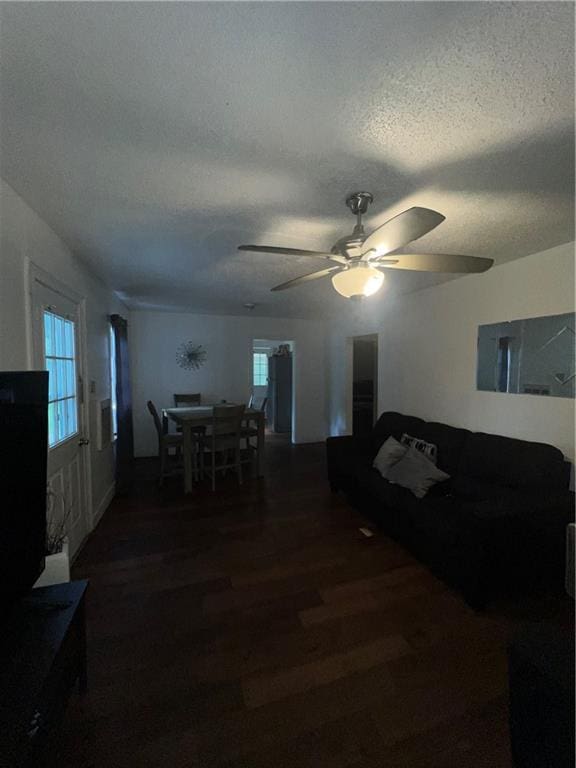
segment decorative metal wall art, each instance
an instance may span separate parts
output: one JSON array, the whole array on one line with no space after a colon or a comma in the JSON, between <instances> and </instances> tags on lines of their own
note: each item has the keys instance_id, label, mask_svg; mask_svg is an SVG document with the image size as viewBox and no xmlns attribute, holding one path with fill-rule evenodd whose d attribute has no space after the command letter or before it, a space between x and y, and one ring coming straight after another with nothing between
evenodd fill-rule
<instances>
[{"instance_id":1,"label":"decorative metal wall art","mask_svg":"<svg viewBox=\"0 0 576 768\"><path fill-rule=\"evenodd\" d=\"M204 349L202 345L197 345L190 341L181 344L177 349L176 358L177 364L182 368L188 370L197 370L205 363L207 356L206 350Z\"/></svg>"}]
</instances>

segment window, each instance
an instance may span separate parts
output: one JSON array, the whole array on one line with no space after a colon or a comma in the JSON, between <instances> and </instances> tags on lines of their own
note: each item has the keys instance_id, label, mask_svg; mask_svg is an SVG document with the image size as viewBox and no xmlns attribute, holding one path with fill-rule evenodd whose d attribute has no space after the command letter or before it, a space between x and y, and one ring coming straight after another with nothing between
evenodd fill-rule
<instances>
[{"instance_id":1,"label":"window","mask_svg":"<svg viewBox=\"0 0 576 768\"><path fill-rule=\"evenodd\" d=\"M266 386L268 378L268 357L266 353L254 352L253 355L253 386Z\"/></svg>"},{"instance_id":2,"label":"window","mask_svg":"<svg viewBox=\"0 0 576 768\"><path fill-rule=\"evenodd\" d=\"M112 440L115 440L118 435L118 406L116 400L116 335L112 326L110 326L110 404L112 412Z\"/></svg>"},{"instance_id":3,"label":"window","mask_svg":"<svg viewBox=\"0 0 576 768\"><path fill-rule=\"evenodd\" d=\"M49 446L53 447L78 432L75 348L75 325L73 321L64 318L48 310L44 310L44 349L45 365L49 375L49 399L48 412Z\"/></svg>"}]
</instances>

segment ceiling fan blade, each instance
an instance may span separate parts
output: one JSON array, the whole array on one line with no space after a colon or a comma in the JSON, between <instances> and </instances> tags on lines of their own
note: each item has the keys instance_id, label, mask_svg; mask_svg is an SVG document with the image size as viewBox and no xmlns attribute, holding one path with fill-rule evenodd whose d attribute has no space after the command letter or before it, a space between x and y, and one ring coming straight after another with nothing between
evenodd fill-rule
<instances>
[{"instance_id":1,"label":"ceiling fan blade","mask_svg":"<svg viewBox=\"0 0 576 768\"><path fill-rule=\"evenodd\" d=\"M334 272L342 271L340 267L331 267L326 269L298 277L274 287L270 290L275 291L279 291L298 286L306 282L322 278L327 276Z\"/></svg>"},{"instance_id":2,"label":"ceiling fan blade","mask_svg":"<svg viewBox=\"0 0 576 768\"><path fill-rule=\"evenodd\" d=\"M430 209L419 207L413 207L399 214L386 222L369 235L362 245L363 253L362 260L369 260L382 256L404 246L408 243L421 237L433 229L446 219L443 215Z\"/></svg>"},{"instance_id":3,"label":"ceiling fan blade","mask_svg":"<svg viewBox=\"0 0 576 768\"><path fill-rule=\"evenodd\" d=\"M402 254L394 253L394 259L377 259L370 262L375 266L384 268L419 271L453 273L481 273L489 269L493 264L493 259L463 255L445 254Z\"/></svg>"},{"instance_id":4,"label":"ceiling fan blade","mask_svg":"<svg viewBox=\"0 0 576 768\"><path fill-rule=\"evenodd\" d=\"M237 250L244 251L299 256L310 257L329 260L344 264L347 263L346 259L340 255L326 252L322 252L281 247L254 245L240 245Z\"/></svg>"}]
</instances>

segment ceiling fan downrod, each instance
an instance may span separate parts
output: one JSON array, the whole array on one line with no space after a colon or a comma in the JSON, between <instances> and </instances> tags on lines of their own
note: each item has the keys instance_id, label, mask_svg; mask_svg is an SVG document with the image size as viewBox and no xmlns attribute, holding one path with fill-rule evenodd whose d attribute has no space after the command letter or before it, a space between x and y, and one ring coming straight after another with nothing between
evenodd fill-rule
<instances>
[{"instance_id":1,"label":"ceiling fan downrod","mask_svg":"<svg viewBox=\"0 0 576 768\"><path fill-rule=\"evenodd\" d=\"M362 222L362 217L367 211L369 206L373 201L373 197L371 193L365 192L353 192L346 199L346 204L357 218L357 222L354 229L354 234L364 234L364 230Z\"/></svg>"}]
</instances>

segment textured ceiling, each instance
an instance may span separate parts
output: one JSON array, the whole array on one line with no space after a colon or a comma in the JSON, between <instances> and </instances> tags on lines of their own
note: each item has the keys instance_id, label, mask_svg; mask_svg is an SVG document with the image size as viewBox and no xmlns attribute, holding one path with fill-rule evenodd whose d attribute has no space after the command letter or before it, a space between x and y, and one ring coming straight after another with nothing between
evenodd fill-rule
<instances>
[{"instance_id":1,"label":"textured ceiling","mask_svg":"<svg viewBox=\"0 0 576 768\"><path fill-rule=\"evenodd\" d=\"M373 192L375 199L367 224L372 227L413 204L429 206L447 215L446 222L411 248L494 257L498 263L573 240L574 96L574 7L572 3L425 2L421 3L1 3L0 173L131 306L239 314L245 302L256 302L255 315L317 316L339 311L343 301L325 280L275 295L268 288L317 267L315 260L236 252L237 243L249 242L326 249L355 222L343 203L347 193L359 188ZM368 301L385 301L388 292L410 291L438 281L438 277L397 271L389 273L386 290Z\"/></svg>"}]
</instances>

